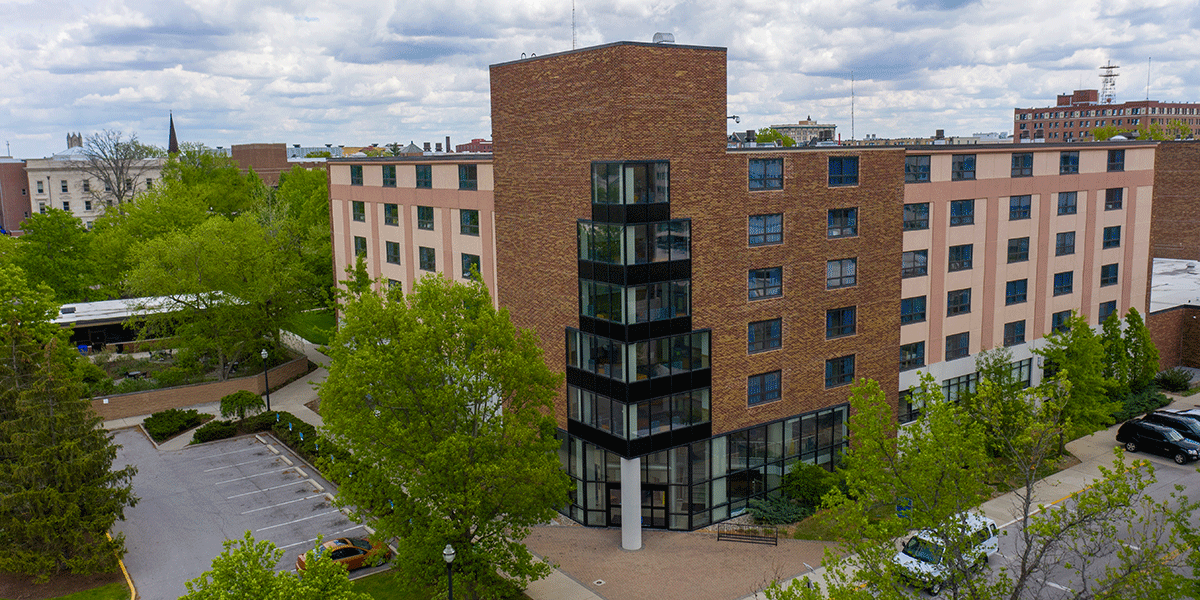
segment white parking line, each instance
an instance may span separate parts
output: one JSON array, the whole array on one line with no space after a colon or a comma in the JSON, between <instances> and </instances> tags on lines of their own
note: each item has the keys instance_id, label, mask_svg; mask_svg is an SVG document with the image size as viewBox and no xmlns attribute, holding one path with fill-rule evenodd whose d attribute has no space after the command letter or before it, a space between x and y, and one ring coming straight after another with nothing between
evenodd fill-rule
<instances>
[{"instance_id":1,"label":"white parking line","mask_svg":"<svg viewBox=\"0 0 1200 600\"><path fill-rule=\"evenodd\" d=\"M207 469L202 472L210 472L234 467L253 463L258 462L265 460L272 460L276 457L272 456L268 456L262 458L224 466Z\"/></svg>"},{"instance_id":2,"label":"white parking line","mask_svg":"<svg viewBox=\"0 0 1200 600\"><path fill-rule=\"evenodd\" d=\"M338 532L339 535L345 533L356 530L357 529L363 528L364 526L360 524L348 529L343 530Z\"/></svg>"},{"instance_id":3,"label":"white parking line","mask_svg":"<svg viewBox=\"0 0 1200 600\"><path fill-rule=\"evenodd\" d=\"M202 460L215 457L244 452L254 450L258 447L250 447L240 450L227 452L204 456L193 459L194 460Z\"/></svg>"},{"instance_id":4,"label":"white parking line","mask_svg":"<svg viewBox=\"0 0 1200 600\"><path fill-rule=\"evenodd\" d=\"M253 509L239 513L242 515L278 507L301 501L308 500L313 498L322 497L321 493L308 496L284 502L277 504Z\"/></svg>"},{"instance_id":5,"label":"white parking line","mask_svg":"<svg viewBox=\"0 0 1200 600\"><path fill-rule=\"evenodd\" d=\"M311 539L283 546L278 546L279 549L284 550L300 545L310 543L316 541L317 538L313 538Z\"/></svg>"},{"instance_id":6,"label":"white parking line","mask_svg":"<svg viewBox=\"0 0 1200 600\"><path fill-rule=\"evenodd\" d=\"M260 473L253 475L232 479L215 483L212 485L220 485L237 481L239 481L257 477L264 475L284 472L285 471L292 470L292 467L286 467L284 468Z\"/></svg>"},{"instance_id":7,"label":"white parking line","mask_svg":"<svg viewBox=\"0 0 1200 600\"><path fill-rule=\"evenodd\" d=\"M302 483L306 483L311 480L301 480L258 490L243 493L231 496L226 498L227 500L254 494L266 492L272 490L290 486Z\"/></svg>"},{"instance_id":8,"label":"white parking line","mask_svg":"<svg viewBox=\"0 0 1200 600\"><path fill-rule=\"evenodd\" d=\"M336 513L340 514L340 510L332 510L330 511L297 519L287 522L269 526L256 530L255 533L257 533L275 528L284 526L299 522L321 517Z\"/></svg>"},{"instance_id":9,"label":"white parking line","mask_svg":"<svg viewBox=\"0 0 1200 600\"><path fill-rule=\"evenodd\" d=\"M1045 584L1060 590L1073 593L1072 589L1057 584L1053 582L1048 581L1044 581Z\"/></svg>"}]
</instances>

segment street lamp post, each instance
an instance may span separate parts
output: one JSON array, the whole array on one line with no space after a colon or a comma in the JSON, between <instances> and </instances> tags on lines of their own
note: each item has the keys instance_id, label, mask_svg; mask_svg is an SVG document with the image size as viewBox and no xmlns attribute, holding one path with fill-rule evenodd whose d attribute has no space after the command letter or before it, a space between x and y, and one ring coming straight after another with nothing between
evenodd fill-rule
<instances>
[{"instance_id":1,"label":"street lamp post","mask_svg":"<svg viewBox=\"0 0 1200 600\"><path fill-rule=\"evenodd\" d=\"M447 544L442 554L443 558L447 565L448 587L448 592L449 600L453 600L452 566L452 563L456 556L456 552L450 544Z\"/></svg>"},{"instance_id":2,"label":"street lamp post","mask_svg":"<svg viewBox=\"0 0 1200 600\"><path fill-rule=\"evenodd\" d=\"M264 380L266 399L266 409L269 413L271 411L270 400L270 395L268 373L268 363L267 365L268 352L265 348L259 353L264 363Z\"/></svg>"}]
</instances>

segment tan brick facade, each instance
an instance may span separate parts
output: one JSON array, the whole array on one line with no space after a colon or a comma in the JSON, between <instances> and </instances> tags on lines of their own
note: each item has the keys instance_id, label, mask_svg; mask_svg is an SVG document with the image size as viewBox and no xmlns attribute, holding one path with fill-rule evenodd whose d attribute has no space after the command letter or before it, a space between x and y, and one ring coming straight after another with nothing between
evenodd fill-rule
<instances>
[{"instance_id":1,"label":"tan brick facade","mask_svg":"<svg viewBox=\"0 0 1200 600\"><path fill-rule=\"evenodd\" d=\"M1188 141L1184 142L1164 142L1159 145L1156 154L1153 211L1151 227L1151 257L1195 260L1200 259L1200 142Z\"/></svg>"}]
</instances>

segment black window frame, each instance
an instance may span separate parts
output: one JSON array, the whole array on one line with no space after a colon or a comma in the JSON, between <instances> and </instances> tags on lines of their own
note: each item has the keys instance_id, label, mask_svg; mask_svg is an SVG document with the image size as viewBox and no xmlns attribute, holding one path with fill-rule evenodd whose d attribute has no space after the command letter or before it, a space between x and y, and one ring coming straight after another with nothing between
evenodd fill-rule
<instances>
[{"instance_id":1,"label":"black window frame","mask_svg":"<svg viewBox=\"0 0 1200 600\"><path fill-rule=\"evenodd\" d=\"M1060 151L1060 174L1075 174L1079 173L1079 151Z\"/></svg>"},{"instance_id":2,"label":"black window frame","mask_svg":"<svg viewBox=\"0 0 1200 600\"><path fill-rule=\"evenodd\" d=\"M858 236L857 225L857 207L848 207L846 208L829 209L827 213L827 238L831 239L850 238Z\"/></svg>"},{"instance_id":3,"label":"black window frame","mask_svg":"<svg viewBox=\"0 0 1200 600\"><path fill-rule=\"evenodd\" d=\"M1032 195L1018 195L1009 197L1009 221L1030 219L1032 214Z\"/></svg>"},{"instance_id":4,"label":"black window frame","mask_svg":"<svg viewBox=\"0 0 1200 600\"><path fill-rule=\"evenodd\" d=\"M363 169L362 165L350 165L350 180L352 186L363 186Z\"/></svg>"},{"instance_id":5,"label":"black window frame","mask_svg":"<svg viewBox=\"0 0 1200 600\"><path fill-rule=\"evenodd\" d=\"M825 389L829 389L838 387L852 383L854 379L855 365L855 354L825 360L826 361L825 382Z\"/></svg>"},{"instance_id":6,"label":"black window frame","mask_svg":"<svg viewBox=\"0 0 1200 600\"><path fill-rule=\"evenodd\" d=\"M399 242L385 241L385 263L401 265L401 248Z\"/></svg>"},{"instance_id":7,"label":"black window frame","mask_svg":"<svg viewBox=\"0 0 1200 600\"><path fill-rule=\"evenodd\" d=\"M471 268L473 265L478 272L479 270L482 278L482 271L481 256L467 253L461 253L461 259L462 279L471 279Z\"/></svg>"},{"instance_id":8,"label":"black window frame","mask_svg":"<svg viewBox=\"0 0 1200 600\"><path fill-rule=\"evenodd\" d=\"M950 227L958 226L974 225L975 203L975 199L968 199L966 200L955 200L950 202Z\"/></svg>"},{"instance_id":9,"label":"black window frame","mask_svg":"<svg viewBox=\"0 0 1200 600\"><path fill-rule=\"evenodd\" d=\"M1121 225L1103 227L1102 249L1119 248L1121 245Z\"/></svg>"},{"instance_id":10,"label":"black window frame","mask_svg":"<svg viewBox=\"0 0 1200 600\"><path fill-rule=\"evenodd\" d=\"M415 165L415 188L420 189L432 189L432 165L426 165Z\"/></svg>"},{"instance_id":11,"label":"black window frame","mask_svg":"<svg viewBox=\"0 0 1200 600\"><path fill-rule=\"evenodd\" d=\"M478 164L458 164L459 180L459 190L478 190Z\"/></svg>"},{"instance_id":12,"label":"black window frame","mask_svg":"<svg viewBox=\"0 0 1200 600\"><path fill-rule=\"evenodd\" d=\"M1051 331L1054 332L1064 331L1069 329L1067 323L1071 315L1072 310L1066 310L1053 313L1051 321Z\"/></svg>"},{"instance_id":13,"label":"black window frame","mask_svg":"<svg viewBox=\"0 0 1200 600\"><path fill-rule=\"evenodd\" d=\"M752 301L765 299L782 297L782 267L770 267L772 268L753 269L749 270L747 283L748 291L747 299ZM773 285L771 280L773 274L778 283Z\"/></svg>"},{"instance_id":14,"label":"black window frame","mask_svg":"<svg viewBox=\"0 0 1200 600\"><path fill-rule=\"evenodd\" d=\"M971 311L971 288L964 288L960 289L947 291L946 314L947 317L969 314Z\"/></svg>"},{"instance_id":15,"label":"black window frame","mask_svg":"<svg viewBox=\"0 0 1200 600\"><path fill-rule=\"evenodd\" d=\"M419 263L418 268L423 271L432 272L436 272L436 250L433 248L418 246Z\"/></svg>"},{"instance_id":16,"label":"black window frame","mask_svg":"<svg viewBox=\"0 0 1200 600\"><path fill-rule=\"evenodd\" d=\"M363 236L353 236L354 257L362 256L365 259L368 255L367 239Z\"/></svg>"},{"instance_id":17,"label":"black window frame","mask_svg":"<svg viewBox=\"0 0 1200 600\"><path fill-rule=\"evenodd\" d=\"M1125 156L1125 149L1109 149L1107 155L1107 172L1124 172Z\"/></svg>"},{"instance_id":18,"label":"black window frame","mask_svg":"<svg viewBox=\"0 0 1200 600\"><path fill-rule=\"evenodd\" d=\"M1010 175L1012 178L1025 177L1031 177L1033 174L1033 153L1013 153L1011 160L1011 171Z\"/></svg>"},{"instance_id":19,"label":"black window frame","mask_svg":"<svg viewBox=\"0 0 1200 600\"><path fill-rule=\"evenodd\" d=\"M747 354L756 354L779 349L782 345L782 318L777 318L753 322L747 324Z\"/></svg>"},{"instance_id":20,"label":"black window frame","mask_svg":"<svg viewBox=\"0 0 1200 600\"><path fill-rule=\"evenodd\" d=\"M460 209L460 234L465 235L478 237L480 234L479 211L475 209ZM473 219L467 218L473 215Z\"/></svg>"},{"instance_id":21,"label":"black window frame","mask_svg":"<svg viewBox=\"0 0 1200 600\"><path fill-rule=\"evenodd\" d=\"M1055 249L1055 256L1066 256L1075 254L1076 231L1069 231L1067 232L1060 232L1056 234Z\"/></svg>"},{"instance_id":22,"label":"black window frame","mask_svg":"<svg viewBox=\"0 0 1200 600\"><path fill-rule=\"evenodd\" d=\"M1058 192L1057 215L1070 215L1077 214L1078 208L1078 192L1073 191Z\"/></svg>"},{"instance_id":23,"label":"black window frame","mask_svg":"<svg viewBox=\"0 0 1200 600\"><path fill-rule=\"evenodd\" d=\"M1099 286L1104 287L1116 285L1119 283L1119 263L1113 263L1109 264L1101 265L1099 280Z\"/></svg>"},{"instance_id":24,"label":"black window frame","mask_svg":"<svg viewBox=\"0 0 1200 600\"><path fill-rule=\"evenodd\" d=\"M1026 340L1026 321L1024 319L1004 324L1003 345L1009 347L1024 343Z\"/></svg>"},{"instance_id":25,"label":"black window frame","mask_svg":"<svg viewBox=\"0 0 1200 600\"><path fill-rule=\"evenodd\" d=\"M755 406L779 400L781 396L781 380L782 370L774 371L753 375L747 377L747 406ZM758 393L754 392L756 381Z\"/></svg>"},{"instance_id":26,"label":"black window frame","mask_svg":"<svg viewBox=\"0 0 1200 600\"><path fill-rule=\"evenodd\" d=\"M1030 236L1016 238L1012 238L1008 239L1007 259L1008 264L1023 262L1027 262L1029 258Z\"/></svg>"},{"instance_id":27,"label":"black window frame","mask_svg":"<svg viewBox=\"0 0 1200 600\"><path fill-rule=\"evenodd\" d=\"M1005 294L1005 305L1008 306L1017 304L1026 303L1028 298L1028 279L1006 281Z\"/></svg>"},{"instance_id":28,"label":"black window frame","mask_svg":"<svg viewBox=\"0 0 1200 600\"><path fill-rule=\"evenodd\" d=\"M382 165L381 169L382 175L382 187L396 187L397 183L396 169L396 165Z\"/></svg>"},{"instance_id":29,"label":"black window frame","mask_svg":"<svg viewBox=\"0 0 1200 600\"><path fill-rule=\"evenodd\" d=\"M904 169L905 179L905 183L926 183L930 182L931 162L931 155L906 155Z\"/></svg>"},{"instance_id":30,"label":"black window frame","mask_svg":"<svg viewBox=\"0 0 1200 600\"><path fill-rule=\"evenodd\" d=\"M900 321L901 325L925 322L927 317L926 313L927 301L927 297L923 295L901 299L900 316Z\"/></svg>"},{"instance_id":31,"label":"black window frame","mask_svg":"<svg viewBox=\"0 0 1200 600\"><path fill-rule=\"evenodd\" d=\"M928 249L907 251L902 252L902 261L901 278L908 278L924 276L928 275Z\"/></svg>"},{"instance_id":32,"label":"black window frame","mask_svg":"<svg viewBox=\"0 0 1200 600\"><path fill-rule=\"evenodd\" d=\"M435 231L435 215L434 208L430 206L419 206L417 208L417 223L418 229L422 230Z\"/></svg>"},{"instance_id":33,"label":"black window frame","mask_svg":"<svg viewBox=\"0 0 1200 600\"><path fill-rule=\"evenodd\" d=\"M976 180L976 165L977 163L975 154L952 155L952 162L951 181Z\"/></svg>"},{"instance_id":34,"label":"black window frame","mask_svg":"<svg viewBox=\"0 0 1200 600\"><path fill-rule=\"evenodd\" d=\"M1054 273L1052 288L1053 296L1058 296L1073 294L1073 271Z\"/></svg>"},{"instance_id":35,"label":"black window frame","mask_svg":"<svg viewBox=\"0 0 1200 600\"><path fill-rule=\"evenodd\" d=\"M838 187L857 186L859 183L859 156L833 156L828 158L827 164L828 172L828 187ZM835 163L837 167L835 175Z\"/></svg>"},{"instance_id":36,"label":"black window frame","mask_svg":"<svg viewBox=\"0 0 1200 600\"><path fill-rule=\"evenodd\" d=\"M351 201L352 215L352 221L357 222L366 222L366 217L365 202L361 201Z\"/></svg>"},{"instance_id":37,"label":"black window frame","mask_svg":"<svg viewBox=\"0 0 1200 600\"><path fill-rule=\"evenodd\" d=\"M928 229L930 220L930 204L927 202L919 203L905 203L903 209L903 230L907 231Z\"/></svg>"},{"instance_id":38,"label":"black window frame","mask_svg":"<svg viewBox=\"0 0 1200 600\"><path fill-rule=\"evenodd\" d=\"M899 393L897 420L899 424L904 424L914 422L920 419L922 414L923 404L914 404L912 400L912 394L910 390L901 390Z\"/></svg>"},{"instance_id":39,"label":"black window frame","mask_svg":"<svg viewBox=\"0 0 1200 600\"><path fill-rule=\"evenodd\" d=\"M1124 188L1106 188L1104 210L1108 211L1113 210L1121 210L1123 207L1123 194Z\"/></svg>"},{"instance_id":40,"label":"black window frame","mask_svg":"<svg viewBox=\"0 0 1200 600\"><path fill-rule=\"evenodd\" d=\"M765 214L748 215L748 246L753 247L774 245L783 243L783 213L763 213ZM761 220L760 234L754 234L754 223L756 219ZM768 228L778 222L777 232L773 232Z\"/></svg>"},{"instance_id":41,"label":"black window frame","mask_svg":"<svg viewBox=\"0 0 1200 600\"><path fill-rule=\"evenodd\" d=\"M857 319L856 316L856 306L845 307L829 309L826 310L826 326L825 339L833 339L851 336L856 334Z\"/></svg>"},{"instance_id":42,"label":"black window frame","mask_svg":"<svg viewBox=\"0 0 1200 600\"><path fill-rule=\"evenodd\" d=\"M1098 324L1102 324L1106 321L1108 317L1116 313L1117 305L1116 299L1098 304Z\"/></svg>"},{"instance_id":43,"label":"black window frame","mask_svg":"<svg viewBox=\"0 0 1200 600\"><path fill-rule=\"evenodd\" d=\"M829 290L853 287L857 286L857 257L834 259L827 260L826 269L826 289ZM839 274L835 277L830 276L831 269L836 263ZM847 264L851 266L853 272L849 275L845 273Z\"/></svg>"},{"instance_id":44,"label":"black window frame","mask_svg":"<svg viewBox=\"0 0 1200 600\"><path fill-rule=\"evenodd\" d=\"M399 205L394 203L384 203L384 226L398 226L400 221L399 212Z\"/></svg>"},{"instance_id":45,"label":"black window frame","mask_svg":"<svg viewBox=\"0 0 1200 600\"><path fill-rule=\"evenodd\" d=\"M783 158L751 158L748 162L748 191L783 190Z\"/></svg>"},{"instance_id":46,"label":"black window frame","mask_svg":"<svg viewBox=\"0 0 1200 600\"><path fill-rule=\"evenodd\" d=\"M950 246L948 250L948 271L953 272L973 269L973 244L960 245Z\"/></svg>"},{"instance_id":47,"label":"black window frame","mask_svg":"<svg viewBox=\"0 0 1200 600\"><path fill-rule=\"evenodd\" d=\"M945 360L950 361L968 357L970 354L970 331L946 336L945 341Z\"/></svg>"},{"instance_id":48,"label":"black window frame","mask_svg":"<svg viewBox=\"0 0 1200 600\"><path fill-rule=\"evenodd\" d=\"M923 367L925 366L925 341L921 341L908 344L899 345L899 370L901 372Z\"/></svg>"}]
</instances>

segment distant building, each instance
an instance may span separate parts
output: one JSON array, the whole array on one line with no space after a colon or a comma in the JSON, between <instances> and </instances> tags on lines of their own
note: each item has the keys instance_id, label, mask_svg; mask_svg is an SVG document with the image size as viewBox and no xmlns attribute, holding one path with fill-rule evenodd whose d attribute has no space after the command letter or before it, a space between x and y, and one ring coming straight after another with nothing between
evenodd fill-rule
<instances>
[{"instance_id":1,"label":"distant building","mask_svg":"<svg viewBox=\"0 0 1200 600\"><path fill-rule=\"evenodd\" d=\"M821 124L814 121L809 117L794 124L771 125L770 128L787 137L794 139L798 145L808 145L813 142L830 141L836 139L836 124Z\"/></svg>"},{"instance_id":2,"label":"distant building","mask_svg":"<svg viewBox=\"0 0 1200 600\"><path fill-rule=\"evenodd\" d=\"M487 140L476 138L477 139L472 139L470 143L456 145L454 149L458 152L488 153L492 152L493 143Z\"/></svg>"},{"instance_id":3,"label":"distant building","mask_svg":"<svg viewBox=\"0 0 1200 600\"><path fill-rule=\"evenodd\" d=\"M0 157L0 233L20 235L22 221L30 215L30 206L28 194L28 180L25 168L25 161L8 157Z\"/></svg>"},{"instance_id":4,"label":"distant building","mask_svg":"<svg viewBox=\"0 0 1200 600\"><path fill-rule=\"evenodd\" d=\"M1200 132L1200 103L1173 103L1150 100L1139 100L1121 103L1101 104L1098 90L1091 89L1058 95L1056 106L1052 107L1014 109L1013 143L1048 141L1091 141L1091 131L1097 127L1111 126L1131 131L1154 124L1164 125L1173 121L1181 121L1191 129L1190 138Z\"/></svg>"},{"instance_id":5,"label":"distant building","mask_svg":"<svg viewBox=\"0 0 1200 600\"><path fill-rule=\"evenodd\" d=\"M910 146L933 145L970 145L995 143L1008 141L1007 133L990 132L986 133L975 133L970 136L945 136L944 130L938 129L932 137L880 138L873 134L868 134L861 140L843 140L838 143L844 146Z\"/></svg>"},{"instance_id":6,"label":"distant building","mask_svg":"<svg viewBox=\"0 0 1200 600\"><path fill-rule=\"evenodd\" d=\"M232 145L231 157L243 172L253 169L256 175L262 179L268 186L277 186L280 174L289 170L294 166L300 166L306 169L314 169L320 167L325 158L291 158L286 144L280 143L256 143L254 144ZM312 151L331 151L335 148L311 148Z\"/></svg>"}]
</instances>

